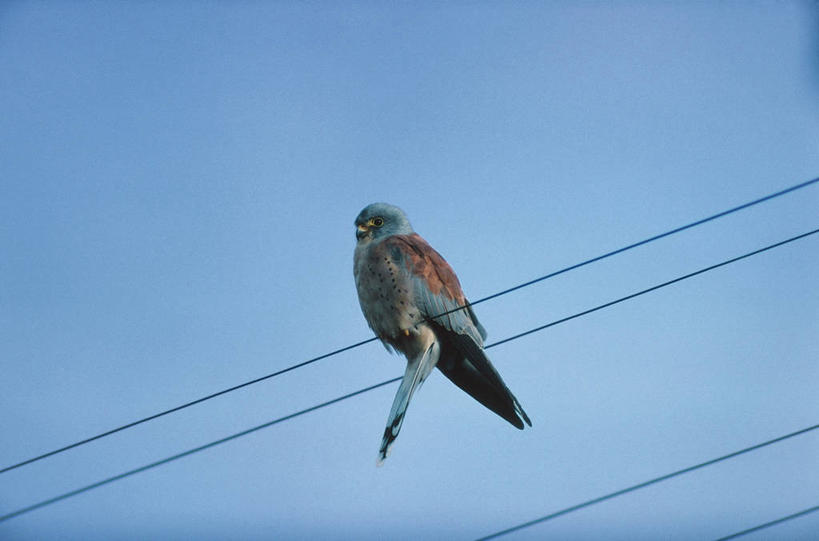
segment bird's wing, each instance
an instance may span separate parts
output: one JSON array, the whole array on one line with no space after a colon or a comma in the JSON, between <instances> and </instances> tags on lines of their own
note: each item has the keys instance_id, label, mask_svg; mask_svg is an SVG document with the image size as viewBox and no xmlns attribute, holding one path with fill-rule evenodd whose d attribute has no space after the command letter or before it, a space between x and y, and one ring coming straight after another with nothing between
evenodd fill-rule
<instances>
[{"instance_id":1,"label":"bird's wing","mask_svg":"<svg viewBox=\"0 0 819 541\"><path fill-rule=\"evenodd\" d=\"M519 402L509 389L484 352L469 336L450 333L445 339L437 366L446 377L479 402L520 430L524 428L524 422L531 426L531 421Z\"/></svg>"},{"instance_id":2,"label":"bird's wing","mask_svg":"<svg viewBox=\"0 0 819 541\"><path fill-rule=\"evenodd\" d=\"M446 260L421 237L415 233L408 235L396 235L386 240L388 250L395 261L403 265L409 274L412 282L415 302L422 315L445 329L456 333L469 335L480 345L486 337L486 333L470 306L463 308L467 303L456 275Z\"/></svg>"},{"instance_id":3,"label":"bird's wing","mask_svg":"<svg viewBox=\"0 0 819 541\"><path fill-rule=\"evenodd\" d=\"M521 430L525 423L531 426L531 421L516 398L508 388L486 355L482 348L486 334L470 307L457 309L467 304L456 275L447 262L419 234L391 236L389 248L395 260L403 263L412 277L415 300L421 313L437 328L443 346L437 366L448 378L474 398Z\"/></svg>"}]
</instances>

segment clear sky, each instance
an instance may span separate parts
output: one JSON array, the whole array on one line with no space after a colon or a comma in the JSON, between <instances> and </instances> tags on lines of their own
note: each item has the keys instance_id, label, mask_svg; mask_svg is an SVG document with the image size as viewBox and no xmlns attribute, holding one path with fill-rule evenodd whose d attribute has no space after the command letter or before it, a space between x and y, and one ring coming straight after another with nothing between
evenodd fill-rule
<instances>
[{"instance_id":1,"label":"clear sky","mask_svg":"<svg viewBox=\"0 0 819 541\"><path fill-rule=\"evenodd\" d=\"M385 201L404 207L415 227L454 267L473 300L819 175L819 14L815 3L755 2L500 3L60 2L3 2L0 19L0 467L372 336L359 310L352 274L355 216L368 202ZM391 385L0 524L2 540L57 539L474 539L574 504L819 422L819 238L812 237L490 350L490 357L535 423L519 433L435 372L415 397L390 459L376 469L377 451L396 385ZM374 343L0 476L0 515L401 374L405 361ZM510 539L713 539L819 504L819 434L812 433L519 532ZM478 306L491 342L818 227L819 184ZM755 539L807 539L819 529L819 512L759 534Z\"/></svg>"}]
</instances>

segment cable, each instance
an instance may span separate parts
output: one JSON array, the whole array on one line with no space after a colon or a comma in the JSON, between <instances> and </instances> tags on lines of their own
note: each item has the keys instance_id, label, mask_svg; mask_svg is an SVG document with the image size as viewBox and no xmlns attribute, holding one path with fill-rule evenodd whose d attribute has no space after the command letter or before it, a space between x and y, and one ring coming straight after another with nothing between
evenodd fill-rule
<instances>
[{"instance_id":1,"label":"cable","mask_svg":"<svg viewBox=\"0 0 819 541\"><path fill-rule=\"evenodd\" d=\"M776 525L814 512L819 511L819 505L815 506L781 518L738 532L718 539L715 541L725 541L736 538Z\"/></svg>"},{"instance_id":2,"label":"cable","mask_svg":"<svg viewBox=\"0 0 819 541\"><path fill-rule=\"evenodd\" d=\"M715 269L735 262L783 245L809 236L818 233L819 229L813 230L745 254L713 265L654 286L604 304L550 323L504 339L486 347L487 348L520 338L527 335L537 332L558 324L599 310L619 303L684 280Z\"/></svg>"},{"instance_id":3,"label":"cable","mask_svg":"<svg viewBox=\"0 0 819 541\"><path fill-rule=\"evenodd\" d=\"M811 426L725 455L645 481L628 487L560 510L544 516L494 533L478 539L477 541L484 541L500 537L526 528L591 506L626 494L667 480L756 450L809 432L819 428L819 424ZM740 535L752 531L748 530L740 533ZM759 529L767 525L764 525L756 528Z\"/></svg>"},{"instance_id":4,"label":"cable","mask_svg":"<svg viewBox=\"0 0 819 541\"><path fill-rule=\"evenodd\" d=\"M296 369L375 341L378 337L373 337L310 359L281 370L233 386L126 424L11 465L0 469L1 474L58 454L133 427L254 384L273 378ZM815 184L819 181L819 177L801 183L704 218L581 262L482 298L464 306L473 306L570 271L672 235L750 207ZM429 319L436 319L465 307L458 307Z\"/></svg>"},{"instance_id":5,"label":"cable","mask_svg":"<svg viewBox=\"0 0 819 541\"><path fill-rule=\"evenodd\" d=\"M392 383L402 379L398 377L356 391L263 424L209 443L120 474L40 502L4 515L0 516L0 523L23 514L52 504L102 486L151 469L216 446L247 435L260 430L305 414Z\"/></svg>"},{"instance_id":6,"label":"cable","mask_svg":"<svg viewBox=\"0 0 819 541\"><path fill-rule=\"evenodd\" d=\"M369 339L347 346L278 371L211 394L175 407L101 433L40 455L1 469L0 474L32 463L77 447L141 424L200 403L236 390L274 377L307 365L317 361L363 345L378 339L374 337Z\"/></svg>"},{"instance_id":7,"label":"cable","mask_svg":"<svg viewBox=\"0 0 819 541\"><path fill-rule=\"evenodd\" d=\"M819 182L819 177L757 199L704 218L626 246L551 273L488 296L467 305L471 306L506 294L567 272L618 254L672 235L758 204L806 187ZM436 317L440 317L461 308L456 308Z\"/></svg>"},{"instance_id":8,"label":"cable","mask_svg":"<svg viewBox=\"0 0 819 541\"><path fill-rule=\"evenodd\" d=\"M176 460L244 436L262 429L322 408L398 381L403 378L397 377L342 396L246 430L172 456L80 488L1 516L0 522L77 495L110 483ZM680 281L752 256L797 240L819 233L819 228L699 270L680 277L589 309L485 346L485 350L550 327L582 316L675 283ZM819 424L808 428L732 454L696 467L681 471L682 473L739 454L818 428ZM559 512L553 516L539 519L490 536L498 536L574 510L570 508ZM620 491L624 493L662 480L667 476ZM598 502L594 500L574 507L581 508ZM597 500L601 501L615 496L609 495ZM679 471L671 476L680 475Z\"/></svg>"}]
</instances>

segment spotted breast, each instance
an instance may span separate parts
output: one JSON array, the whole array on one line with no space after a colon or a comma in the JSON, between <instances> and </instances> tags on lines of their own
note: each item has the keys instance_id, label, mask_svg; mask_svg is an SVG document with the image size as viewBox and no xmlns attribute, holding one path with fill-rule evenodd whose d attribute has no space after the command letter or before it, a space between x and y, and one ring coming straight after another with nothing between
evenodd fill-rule
<instances>
[{"instance_id":1,"label":"spotted breast","mask_svg":"<svg viewBox=\"0 0 819 541\"><path fill-rule=\"evenodd\" d=\"M416 305L412 278L401 253L389 239L367 243L356 248L354 256L354 273L360 304L366 320L377 336L387 344L400 351L402 350L399 339L403 332L422 322L423 318Z\"/></svg>"}]
</instances>

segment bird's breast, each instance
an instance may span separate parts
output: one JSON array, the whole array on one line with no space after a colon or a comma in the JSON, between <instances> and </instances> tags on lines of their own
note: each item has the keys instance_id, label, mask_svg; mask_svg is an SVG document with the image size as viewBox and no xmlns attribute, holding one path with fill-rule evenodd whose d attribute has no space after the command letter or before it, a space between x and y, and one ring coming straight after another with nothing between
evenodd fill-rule
<instances>
[{"instance_id":1,"label":"bird's breast","mask_svg":"<svg viewBox=\"0 0 819 541\"><path fill-rule=\"evenodd\" d=\"M400 344L407 331L423 320L414 301L412 279L408 271L385 250L378 245L357 247L354 259L354 274L359 299L362 311L369 325L378 336L400 350L404 349Z\"/></svg>"}]
</instances>

